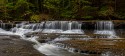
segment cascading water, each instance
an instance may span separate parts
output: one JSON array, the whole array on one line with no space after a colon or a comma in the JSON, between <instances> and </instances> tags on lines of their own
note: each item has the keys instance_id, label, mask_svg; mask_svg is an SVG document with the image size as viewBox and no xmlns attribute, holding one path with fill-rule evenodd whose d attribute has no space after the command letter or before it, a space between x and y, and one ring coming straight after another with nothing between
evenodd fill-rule
<instances>
[{"instance_id":1,"label":"cascading water","mask_svg":"<svg viewBox=\"0 0 125 56\"><path fill-rule=\"evenodd\" d=\"M10 25L6 23L1 22L0 25L0 35L10 35L11 34L12 36L13 33L9 31L6 30L8 29L10 29L8 28L13 26L14 25Z\"/></svg>"},{"instance_id":2,"label":"cascading water","mask_svg":"<svg viewBox=\"0 0 125 56\"><path fill-rule=\"evenodd\" d=\"M50 56L48 55L53 56L51 55L56 56L72 56L77 55L79 54L74 54L67 51L59 48L53 44L43 43L39 43L41 42L37 41L38 36L32 36L29 38L26 37L25 34L31 32L38 32L39 31L43 33L66 33L70 34L68 33L75 34L84 34L83 30L81 30L81 23L76 21L45 21L47 22L35 23L29 23L31 24L24 22L20 24L16 24L16 27L12 28L11 31L8 31L10 32L13 33L9 35L18 35L22 37L21 39L28 40L26 41L31 41L37 44L33 46L35 47L34 48L38 50L40 52L44 54ZM8 32L4 32L4 33L8 33Z\"/></svg>"},{"instance_id":3,"label":"cascading water","mask_svg":"<svg viewBox=\"0 0 125 56\"><path fill-rule=\"evenodd\" d=\"M0 27L4 29L5 29L5 23L1 23Z\"/></svg>"},{"instance_id":4,"label":"cascading water","mask_svg":"<svg viewBox=\"0 0 125 56\"><path fill-rule=\"evenodd\" d=\"M81 26L82 24L76 21L69 22L67 24L64 24L64 25L62 24L64 26L63 28L69 27L66 30L61 33L66 33L67 35L68 33L72 33L73 34L73 33L79 33L79 34L82 34L85 33L81 30ZM66 26L66 27L65 26Z\"/></svg>"},{"instance_id":5,"label":"cascading water","mask_svg":"<svg viewBox=\"0 0 125 56\"><path fill-rule=\"evenodd\" d=\"M48 21L44 22L38 23L27 24L21 23L23 24L17 24L17 28L16 26L15 28L25 29L26 32L26 29L34 31L39 31L43 33L64 33L69 34L67 33L74 34L84 34L84 32L81 28L81 23L76 21ZM12 31L16 30L17 29L12 29Z\"/></svg>"},{"instance_id":6,"label":"cascading water","mask_svg":"<svg viewBox=\"0 0 125 56\"><path fill-rule=\"evenodd\" d=\"M44 28L43 33L71 33L74 34L72 33L80 34L84 34L83 30L81 30L81 23L76 21L47 21L45 24L45 30Z\"/></svg>"},{"instance_id":7,"label":"cascading water","mask_svg":"<svg viewBox=\"0 0 125 56\"><path fill-rule=\"evenodd\" d=\"M56 38L52 41L60 41L69 40L73 38L74 39L76 37L78 38L75 39L86 40L90 40L85 38L86 37L88 36L83 37L85 36L83 35L84 36L80 35L80 37L77 37L79 36L76 34L84 34L84 32L81 28L82 24L81 22L73 21L45 21L47 22L35 23L29 23L31 24L24 22L20 24L16 24L16 27L12 28L11 31L6 31L0 28L0 32L1 30L0 35L1 33L5 34L10 35L8 34L13 35L17 35L21 36L21 40L22 39L34 42L35 43L37 44L33 46L35 47L34 48L38 50L40 52L46 55L51 56L82 56L84 55L74 54L76 53L71 53L65 50L61 49L57 46L55 44L41 43L37 40L38 36L32 36L29 38L28 36L28 39L25 35L26 33L33 32L39 32L39 31L43 33L63 33L64 35L63 37L63 34L60 38ZM97 22L96 27L96 29L94 33L97 34L103 34L107 35L116 36L116 34L114 30L114 27L113 22L109 21L99 21L101 22ZM76 35L75 34L77 35L77 36L73 37L71 36L65 37L65 34L70 34L68 33ZM74 49L72 48L71 48L72 51ZM70 47L66 47L68 48L70 49ZM2 27L4 27L3 24ZM81 38L82 36L83 38Z\"/></svg>"},{"instance_id":8,"label":"cascading water","mask_svg":"<svg viewBox=\"0 0 125 56\"><path fill-rule=\"evenodd\" d=\"M116 34L114 29L114 25L112 21L99 21L98 23L97 21L95 25L96 29L94 32L94 34L99 34L106 35L110 35L109 39L110 38L112 38L116 37Z\"/></svg>"}]
</instances>

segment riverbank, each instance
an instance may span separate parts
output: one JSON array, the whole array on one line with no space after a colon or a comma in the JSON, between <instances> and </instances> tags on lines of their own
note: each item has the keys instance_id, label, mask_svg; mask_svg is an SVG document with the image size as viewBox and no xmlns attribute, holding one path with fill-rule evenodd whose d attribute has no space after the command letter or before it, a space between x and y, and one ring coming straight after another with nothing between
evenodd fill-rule
<instances>
[{"instance_id":1,"label":"riverbank","mask_svg":"<svg viewBox=\"0 0 125 56\"><path fill-rule=\"evenodd\" d=\"M40 53L35 49L33 47L34 43L29 42L18 38L21 38L18 36L0 36L0 56L46 56Z\"/></svg>"}]
</instances>

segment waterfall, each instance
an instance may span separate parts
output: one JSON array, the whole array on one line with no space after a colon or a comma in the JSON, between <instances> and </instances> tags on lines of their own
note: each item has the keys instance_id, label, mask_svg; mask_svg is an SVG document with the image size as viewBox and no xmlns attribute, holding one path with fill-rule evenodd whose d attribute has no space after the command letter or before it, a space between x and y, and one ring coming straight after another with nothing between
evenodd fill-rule
<instances>
[{"instance_id":1,"label":"waterfall","mask_svg":"<svg viewBox=\"0 0 125 56\"><path fill-rule=\"evenodd\" d=\"M56 44L52 42L56 41L55 42L68 40L72 39L89 40L93 38L88 37L90 36L84 35L83 36L84 32L81 28L82 26L82 22L74 21L43 21L45 22L37 23L31 23L23 22L19 24L16 24L16 27L12 28L11 31L7 31L0 28L0 34L3 35L2 33L9 35L18 35L22 38L21 39L29 41L36 43L34 46L34 48L38 50L40 52L46 55L51 56L71 56L75 55L76 56L77 54L70 53L67 51L59 48L58 46L62 47L68 50L72 52L74 49L75 48L71 48L67 46L66 47L66 48L63 45L59 46L61 45L56 46ZM110 35L111 37L109 38L113 38L112 36L116 36L115 30L114 29L114 25L112 21L98 21L100 22L96 22L95 27L96 28L94 32L94 34L99 34ZM63 33L62 35L57 38L56 38L51 42L53 43L41 43L36 39L40 37L36 36L26 37L25 34L31 32L39 32L39 31L43 33ZM5 26L3 23L2 28L6 27Z\"/></svg>"},{"instance_id":2,"label":"waterfall","mask_svg":"<svg viewBox=\"0 0 125 56\"><path fill-rule=\"evenodd\" d=\"M13 24L6 23L0 22L0 35L12 35L13 33L7 30L10 30L13 26Z\"/></svg>"},{"instance_id":3,"label":"waterfall","mask_svg":"<svg viewBox=\"0 0 125 56\"><path fill-rule=\"evenodd\" d=\"M68 33L72 33L73 34L74 33L84 34L84 31L81 28L82 23L81 22L77 22L77 21L70 21L64 24L64 26L62 26L64 28L68 27L67 29L63 29L63 30L66 30L61 33L66 33L67 35ZM63 24L62 25L63 25Z\"/></svg>"},{"instance_id":4,"label":"waterfall","mask_svg":"<svg viewBox=\"0 0 125 56\"><path fill-rule=\"evenodd\" d=\"M67 30L72 30L72 26L71 28L72 24L72 21L70 24L69 22L69 28L68 26L69 29Z\"/></svg>"},{"instance_id":5,"label":"waterfall","mask_svg":"<svg viewBox=\"0 0 125 56\"><path fill-rule=\"evenodd\" d=\"M43 33L65 33L69 34L67 33L76 34L84 34L84 32L81 28L81 24L83 24L81 22L73 21L44 21L46 22L36 23L31 23L29 24L27 23L28 24L24 23L18 24L17 23L16 28L26 29L25 30L27 29L28 30L36 31L39 31Z\"/></svg>"},{"instance_id":6,"label":"waterfall","mask_svg":"<svg viewBox=\"0 0 125 56\"><path fill-rule=\"evenodd\" d=\"M94 32L94 34L100 34L105 35L116 36L115 30L114 29L114 25L112 21L99 21L97 22L96 23L95 28L96 28ZM111 38L113 38L112 36Z\"/></svg>"},{"instance_id":7,"label":"waterfall","mask_svg":"<svg viewBox=\"0 0 125 56\"><path fill-rule=\"evenodd\" d=\"M65 50L61 49L55 45L54 44L42 43L41 43L37 40L38 36L33 37L35 36L33 36L29 38L26 37L25 34L31 32L36 32L37 31L38 32L39 31L43 33L68 33L66 32L70 33L75 34L73 33L78 34L83 34L84 33L82 29L81 28L81 22L73 21L44 21L46 22L36 23L32 23L28 24L30 23L25 23L17 24L16 27L15 27L12 29L10 30L13 32L15 32L13 33L22 37L20 38L28 41L31 41L37 44L33 46L35 47L34 48L38 50L40 52L44 54L50 56L48 55L53 56L64 56L65 53L65 56L70 56L75 55Z\"/></svg>"},{"instance_id":8,"label":"waterfall","mask_svg":"<svg viewBox=\"0 0 125 56\"><path fill-rule=\"evenodd\" d=\"M1 28L5 29L5 23L1 23Z\"/></svg>"}]
</instances>

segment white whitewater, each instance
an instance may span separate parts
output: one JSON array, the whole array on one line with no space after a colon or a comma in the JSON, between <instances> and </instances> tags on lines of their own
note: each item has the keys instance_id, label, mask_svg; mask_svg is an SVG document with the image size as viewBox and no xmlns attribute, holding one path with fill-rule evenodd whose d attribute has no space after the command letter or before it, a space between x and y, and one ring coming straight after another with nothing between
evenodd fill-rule
<instances>
[{"instance_id":1,"label":"white whitewater","mask_svg":"<svg viewBox=\"0 0 125 56\"><path fill-rule=\"evenodd\" d=\"M46 33L62 33L64 31L60 29L45 29L41 32Z\"/></svg>"},{"instance_id":2,"label":"white whitewater","mask_svg":"<svg viewBox=\"0 0 125 56\"><path fill-rule=\"evenodd\" d=\"M13 35L13 33L9 31L7 31L3 29L0 28L0 35Z\"/></svg>"},{"instance_id":3,"label":"white whitewater","mask_svg":"<svg viewBox=\"0 0 125 56\"><path fill-rule=\"evenodd\" d=\"M0 35L7 35L14 34L12 32L8 31L5 30L7 25L5 24L7 23L0 22Z\"/></svg>"},{"instance_id":4,"label":"white whitewater","mask_svg":"<svg viewBox=\"0 0 125 56\"><path fill-rule=\"evenodd\" d=\"M43 33L60 33L73 34L84 34L84 32L81 28L82 23L81 22L73 21L47 21L39 23L34 23L28 24L30 23L25 23L17 24L15 28L11 29L14 33L16 31L17 34L19 30L20 33L20 30L23 32L27 30L28 31L39 31Z\"/></svg>"},{"instance_id":5,"label":"white whitewater","mask_svg":"<svg viewBox=\"0 0 125 56\"><path fill-rule=\"evenodd\" d=\"M116 38L116 34L114 29L114 25L112 21L100 21L96 22L96 26L95 24L96 30L94 32L94 34L99 34L106 35L110 35L109 39L110 38Z\"/></svg>"},{"instance_id":6,"label":"white whitewater","mask_svg":"<svg viewBox=\"0 0 125 56\"><path fill-rule=\"evenodd\" d=\"M32 32L36 32L51 33L61 33L76 34L84 34L84 32L85 31L81 30L81 23L80 23L76 21L45 21L47 22L35 23L30 23L30 24L26 22L20 23L22 24L17 24L16 27L12 28L11 31L6 31L0 28L0 32L1 30L0 34L4 35L2 34L9 35L17 35L21 36L21 40L22 39L36 43L34 46L34 48L38 50L40 52L48 56L76 56L80 54L78 54L69 52L66 50L62 49L58 47L53 44L43 43L38 42L37 40L38 36L33 36L29 38L28 36L28 38L24 35L27 33Z\"/></svg>"},{"instance_id":7,"label":"white whitewater","mask_svg":"<svg viewBox=\"0 0 125 56\"><path fill-rule=\"evenodd\" d=\"M84 30L77 29L74 29L65 31L61 32L64 34L84 34L83 31Z\"/></svg>"},{"instance_id":8,"label":"white whitewater","mask_svg":"<svg viewBox=\"0 0 125 56\"><path fill-rule=\"evenodd\" d=\"M73 34L84 34L84 32L81 28L81 24L83 24L81 22L73 21L46 21L45 25L44 23L45 27L42 28L44 28L42 32L45 33L60 33Z\"/></svg>"},{"instance_id":9,"label":"white whitewater","mask_svg":"<svg viewBox=\"0 0 125 56\"><path fill-rule=\"evenodd\" d=\"M81 28L82 24L81 22L73 21L45 21L47 22L35 23L30 24L25 22L20 24L17 24L16 27L12 28L11 31L6 31L0 28L0 34L11 35L18 35L22 37L20 38L28 41L31 41L37 44L34 45L34 48L38 50L40 52L48 56L82 56L84 55L75 54L77 53L72 53L60 48L53 44L43 43L38 42L37 40L38 36L33 36L29 38L26 37L25 34L31 32L40 32L38 31L45 33L56 33L71 34L84 34L84 32ZM96 27L96 29L94 33L97 34L108 34L112 36L115 36L116 35L113 27L114 27L113 23L110 21L105 21L107 22L103 21L100 21L102 22L97 22ZM72 39L67 37L65 38L57 38L54 40L52 41L59 41L68 40ZM3 25L2 27L4 27Z\"/></svg>"},{"instance_id":10,"label":"white whitewater","mask_svg":"<svg viewBox=\"0 0 125 56\"><path fill-rule=\"evenodd\" d=\"M26 38L24 34L28 33L29 32L34 32L38 31L38 29L42 31L44 33L59 33L63 32L62 27L61 29L60 25L57 25L58 26L60 27L56 27L56 25L57 23L61 23L59 22L54 21L54 23L51 21L49 21L43 24L40 23L39 25L39 23L35 24L24 24L19 28L15 27L16 31L15 33L16 35L20 35L22 38L22 39L34 42L35 43L37 44L33 46L35 47L34 48L38 50L40 52L48 56L75 56L79 54L77 54L68 52L68 51L61 49L53 44L43 43L41 43L36 40L36 39L39 37L35 36L28 38ZM40 27L38 26L41 25ZM67 28L66 30L68 30ZM77 33L79 33L78 31Z\"/></svg>"}]
</instances>

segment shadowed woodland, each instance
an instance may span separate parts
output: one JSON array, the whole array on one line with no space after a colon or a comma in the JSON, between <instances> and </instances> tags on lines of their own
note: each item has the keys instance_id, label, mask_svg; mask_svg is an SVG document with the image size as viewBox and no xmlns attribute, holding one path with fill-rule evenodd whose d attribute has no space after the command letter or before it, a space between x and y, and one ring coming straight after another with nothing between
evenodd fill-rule
<instances>
[{"instance_id":1,"label":"shadowed woodland","mask_svg":"<svg viewBox=\"0 0 125 56\"><path fill-rule=\"evenodd\" d=\"M0 19L3 20L20 20L18 21L23 20L34 21L51 20L112 20L116 19L119 20L120 18L120 20L125 18L125 5L124 7L125 3L125 0L0 0Z\"/></svg>"}]
</instances>

